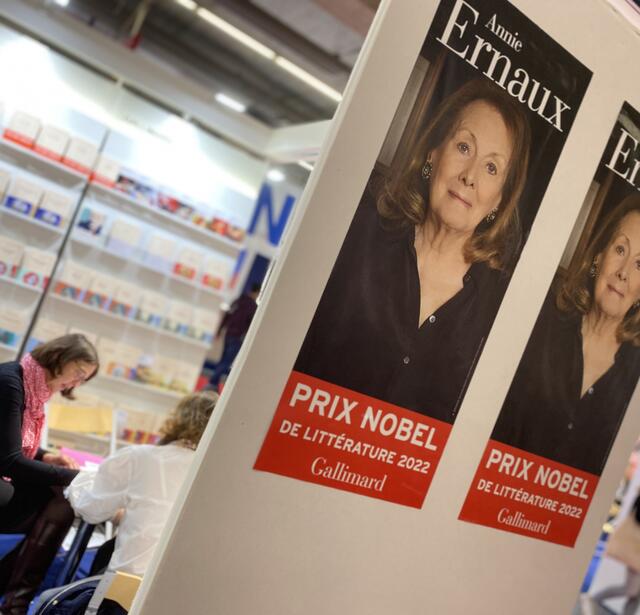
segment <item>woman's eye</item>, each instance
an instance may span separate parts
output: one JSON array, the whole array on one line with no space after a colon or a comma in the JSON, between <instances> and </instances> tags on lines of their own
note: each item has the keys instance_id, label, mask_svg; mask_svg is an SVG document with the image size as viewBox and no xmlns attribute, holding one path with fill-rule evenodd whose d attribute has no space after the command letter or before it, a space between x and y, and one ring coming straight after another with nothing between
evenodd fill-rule
<instances>
[{"instance_id":1,"label":"woman's eye","mask_svg":"<svg viewBox=\"0 0 640 615\"><path fill-rule=\"evenodd\" d=\"M635 264L637 269L640 270L640 260L637 260Z\"/></svg>"},{"instance_id":2,"label":"woman's eye","mask_svg":"<svg viewBox=\"0 0 640 615\"><path fill-rule=\"evenodd\" d=\"M461 153L466 154L468 154L470 150L470 147L468 143L464 142L460 142L457 144L457 148Z\"/></svg>"},{"instance_id":3,"label":"woman's eye","mask_svg":"<svg viewBox=\"0 0 640 615\"><path fill-rule=\"evenodd\" d=\"M495 163L491 162L487 164L487 171L492 175L496 175L498 171L498 169Z\"/></svg>"},{"instance_id":4,"label":"woman's eye","mask_svg":"<svg viewBox=\"0 0 640 615\"><path fill-rule=\"evenodd\" d=\"M624 253L624 247L621 245L617 245L615 248L616 253L619 255L623 255Z\"/></svg>"}]
</instances>

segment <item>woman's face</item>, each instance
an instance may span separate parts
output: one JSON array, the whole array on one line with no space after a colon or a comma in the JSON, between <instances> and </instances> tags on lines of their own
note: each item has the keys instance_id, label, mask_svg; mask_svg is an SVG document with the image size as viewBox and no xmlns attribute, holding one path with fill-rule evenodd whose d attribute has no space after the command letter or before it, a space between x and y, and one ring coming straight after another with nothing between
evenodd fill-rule
<instances>
[{"instance_id":1,"label":"woman's face","mask_svg":"<svg viewBox=\"0 0 640 615\"><path fill-rule=\"evenodd\" d=\"M439 223L454 231L470 235L481 221L500 203L504 184L508 172L513 146L511 136L502 116L494 107L483 101L474 101L463 110L453 131L438 148L433 151L431 157L433 168L429 191L430 209Z\"/></svg>"},{"instance_id":2,"label":"woman's face","mask_svg":"<svg viewBox=\"0 0 640 615\"><path fill-rule=\"evenodd\" d=\"M62 370L58 375L47 380L47 386L52 393L56 393L64 390L73 388L82 384L94 374L96 366L86 362L78 361L72 361L64 366Z\"/></svg>"},{"instance_id":3,"label":"woman's face","mask_svg":"<svg viewBox=\"0 0 640 615\"><path fill-rule=\"evenodd\" d=\"M634 303L640 299L640 213L631 212L623 218L616 233L607 247L597 258L598 270L594 291L595 304L600 311L608 317L621 321Z\"/></svg>"}]
</instances>

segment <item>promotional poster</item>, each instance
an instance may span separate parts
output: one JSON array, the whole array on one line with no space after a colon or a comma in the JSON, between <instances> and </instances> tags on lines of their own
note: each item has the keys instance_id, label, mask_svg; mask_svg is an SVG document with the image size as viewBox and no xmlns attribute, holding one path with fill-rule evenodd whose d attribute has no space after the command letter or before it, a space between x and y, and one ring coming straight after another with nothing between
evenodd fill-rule
<instances>
[{"instance_id":1,"label":"promotional poster","mask_svg":"<svg viewBox=\"0 0 640 615\"><path fill-rule=\"evenodd\" d=\"M421 507L496 314L590 80L591 72L508 2L445 0L440 4L311 323L254 468L414 507Z\"/></svg>"},{"instance_id":2,"label":"promotional poster","mask_svg":"<svg viewBox=\"0 0 640 615\"><path fill-rule=\"evenodd\" d=\"M518 367L460 515L460 519L573 547L640 374L640 114L625 102L616 123Z\"/></svg>"}]
</instances>

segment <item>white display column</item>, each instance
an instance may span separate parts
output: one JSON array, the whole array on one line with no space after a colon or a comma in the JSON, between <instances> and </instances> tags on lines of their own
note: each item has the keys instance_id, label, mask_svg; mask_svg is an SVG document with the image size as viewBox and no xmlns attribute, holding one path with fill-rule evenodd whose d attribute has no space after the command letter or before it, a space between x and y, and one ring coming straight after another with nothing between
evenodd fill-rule
<instances>
[{"instance_id":1,"label":"white display column","mask_svg":"<svg viewBox=\"0 0 640 615\"><path fill-rule=\"evenodd\" d=\"M640 110L638 78L628 59L639 55L640 43L631 28L603 2L575 0L507 3L501 0L383 2L313 173L299 203L260 306L196 458L196 462L131 611L135 615L244 615L353 613L371 615L538 613L570 613L618 479L640 427L640 401L627 384L628 409L611 438L611 452L597 481L566 464L546 497L562 505L567 496L584 497L580 518L571 517L568 529L538 533L519 526L497 528L460 514L526 344L567 245L589 245L589 235L579 241L571 234L596 175L623 103ZM503 221L517 208L522 232L519 242L503 241L491 257L476 247L464 256L470 265L449 305L440 306L424 319L424 327L450 326L426 352L419 338L393 369L375 371L388 357L380 350L384 341L397 353L396 321L417 336L420 296L413 247L422 225L392 231L378 219L386 210L376 198L385 184L395 196L405 185L415 186L413 194L432 201L433 216L457 211L452 229L475 207L490 205L471 228L474 237L490 237L492 228L517 228ZM416 304L381 316L381 307L398 305L404 275ZM496 291L477 311L454 307L483 293L494 278ZM638 168L637 143L624 145L627 174ZM499 471L524 481L523 465L514 458ZM444 127L432 141L421 142L436 120ZM405 246L405 264L390 260L396 245ZM387 323L376 332L371 321ZM417 376L400 381L412 369Z\"/></svg>"}]
</instances>

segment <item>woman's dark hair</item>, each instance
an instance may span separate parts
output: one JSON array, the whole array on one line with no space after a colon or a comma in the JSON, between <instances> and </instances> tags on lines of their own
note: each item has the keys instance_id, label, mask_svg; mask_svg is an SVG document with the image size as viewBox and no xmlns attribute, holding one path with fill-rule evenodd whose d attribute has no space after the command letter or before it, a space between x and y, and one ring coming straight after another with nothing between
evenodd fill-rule
<instances>
[{"instance_id":1,"label":"woman's dark hair","mask_svg":"<svg viewBox=\"0 0 640 615\"><path fill-rule=\"evenodd\" d=\"M55 377L59 375L69 363L82 362L93 365L96 369L87 380L92 379L99 371L99 357L95 348L84 335L76 333L62 336L41 344L31 351L31 355L37 363ZM74 399L73 387L61 391L61 395L69 399Z\"/></svg>"},{"instance_id":2,"label":"woman's dark hair","mask_svg":"<svg viewBox=\"0 0 640 615\"><path fill-rule=\"evenodd\" d=\"M183 441L195 448L198 444L207 425L209 419L214 409L218 399L218 394L210 390L187 395L181 399L177 406L165 421L160 430L162 436L159 444L164 445L179 441Z\"/></svg>"},{"instance_id":3,"label":"woman's dark hair","mask_svg":"<svg viewBox=\"0 0 640 615\"><path fill-rule=\"evenodd\" d=\"M496 217L492 223L481 222L465 246L465 259L470 263L484 261L493 269L505 269L512 259L520 241L521 232L517 205L523 190L527 174L531 138L529 125L521 104L504 91L484 78L468 82L443 100L435 111L416 147L409 165L403 171L387 181L383 186L377 201L378 213L392 224L421 226L425 221L428 208L428 193L421 175L421 170L431 153L442 144L457 130L463 111L471 104L478 101L487 103L500 114L508 129L513 147Z\"/></svg>"},{"instance_id":4,"label":"woman's dark hair","mask_svg":"<svg viewBox=\"0 0 640 615\"><path fill-rule=\"evenodd\" d=\"M593 308L594 299L595 277L589 274L594 263L610 245L616 236L622 222L627 215L634 213L640 214L640 194L634 193L624 198L604 219L599 230L585 251L584 256L573 261L557 292L556 305L563 312L576 312L585 315ZM636 346L640 346L640 309L632 307L624 317L617 330L617 338L619 342L630 342Z\"/></svg>"}]
</instances>

